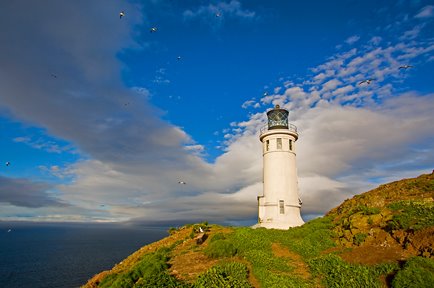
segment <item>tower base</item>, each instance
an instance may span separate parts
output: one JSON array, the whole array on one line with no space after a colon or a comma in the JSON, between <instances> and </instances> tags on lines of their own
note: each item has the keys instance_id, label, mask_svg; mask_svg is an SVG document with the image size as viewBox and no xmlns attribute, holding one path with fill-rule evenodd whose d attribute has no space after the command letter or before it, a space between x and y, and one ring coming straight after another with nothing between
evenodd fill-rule
<instances>
[{"instance_id":1,"label":"tower base","mask_svg":"<svg viewBox=\"0 0 434 288\"><path fill-rule=\"evenodd\" d=\"M300 218L294 219L291 220L293 221L284 223L280 222L266 222L258 223L252 226L250 227L254 229L258 228L275 229L284 230L288 230L289 228L301 226L305 223L301 218L302 217L298 217Z\"/></svg>"}]
</instances>

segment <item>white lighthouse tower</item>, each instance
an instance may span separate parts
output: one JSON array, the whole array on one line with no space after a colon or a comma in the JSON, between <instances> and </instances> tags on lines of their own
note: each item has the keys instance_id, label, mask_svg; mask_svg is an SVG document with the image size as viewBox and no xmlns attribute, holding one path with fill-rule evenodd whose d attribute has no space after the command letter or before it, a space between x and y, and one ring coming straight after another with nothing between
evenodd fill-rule
<instances>
[{"instance_id":1,"label":"white lighthouse tower","mask_svg":"<svg viewBox=\"0 0 434 288\"><path fill-rule=\"evenodd\" d=\"M276 105L275 108L267 112L268 121L268 125L261 130L260 135L260 140L263 145L263 195L258 196L258 224L254 227L260 227L280 229L286 229L304 224L300 215L301 205L301 201L299 197L297 175L296 162L295 143L298 138L297 127L288 123L288 111Z\"/></svg>"}]
</instances>

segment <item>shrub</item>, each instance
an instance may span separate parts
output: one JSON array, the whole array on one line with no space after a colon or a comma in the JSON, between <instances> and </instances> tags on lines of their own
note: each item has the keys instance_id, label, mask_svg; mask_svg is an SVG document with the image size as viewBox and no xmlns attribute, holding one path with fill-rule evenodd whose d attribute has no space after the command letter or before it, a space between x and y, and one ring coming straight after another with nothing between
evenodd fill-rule
<instances>
[{"instance_id":1,"label":"shrub","mask_svg":"<svg viewBox=\"0 0 434 288\"><path fill-rule=\"evenodd\" d=\"M380 213L380 209L379 208L363 206L362 205L362 209L361 210L363 215L374 215Z\"/></svg>"},{"instance_id":2,"label":"shrub","mask_svg":"<svg viewBox=\"0 0 434 288\"><path fill-rule=\"evenodd\" d=\"M174 227L170 227L168 231L169 235L172 235L178 231L178 229Z\"/></svg>"},{"instance_id":3,"label":"shrub","mask_svg":"<svg viewBox=\"0 0 434 288\"><path fill-rule=\"evenodd\" d=\"M389 231L403 229L407 230L408 229L418 230L427 227L434 226L434 204L431 202L400 201L399 201L388 205L388 208L395 211L399 211L399 214L394 215L391 220L387 221L386 230Z\"/></svg>"},{"instance_id":4,"label":"shrub","mask_svg":"<svg viewBox=\"0 0 434 288\"><path fill-rule=\"evenodd\" d=\"M218 234L215 234L211 237L209 241L210 243L215 241L218 240L225 240L226 238L225 234L221 233L216 233Z\"/></svg>"},{"instance_id":5,"label":"shrub","mask_svg":"<svg viewBox=\"0 0 434 288\"><path fill-rule=\"evenodd\" d=\"M193 287L200 288L209 288L232 287L247 288L252 287L248 281L248 269L244 264L236 262L229 262L214 266L198 277Z\"/></svg>"},{"instance_id":6,"label":"shrub","mask_svg":"<svg viewBox=\"0 0 434 288\"><path fill-rule=\"evenodd\" d=\"M395 276L392 282L392 287L397 288L406 288L411 287L426 288L434 287L434 260L427 258L419 257L415 257L410 259L404 264L403 269L398 272Z\"/></svg>"},{"instance_id":7,"label":"shrub","mask_svg":"<svg viewBox=\"0 0 434 288\"><path fill-rule=\"evenodd\" d=\"M360 246L365 240L368 235L365 233L358 233L354 235L353 239L353 243L358 246Z\"/></svg>"},{"instance_id":8,"label":"shrub","mask_svg":"<svg viewBox=\"0 0 434 288\"><path fill-rule=\"evenodd\" d=\"M209 243L208 247L204 250L204 253L209 257L214 258L225 257L229 257L233 256L237 253L237 249L229 240L225 240L219 239Z\"/></svg>"},{"instance_id":9,"label":"shrub","mask_svg":"<svg viewBox=\"0 0 434 288\"><path fill-rule=\"evenodd\" d=\"M310 260L309 265L313 274L322 277L323 284L327 287L381 287L381 284L379 280L379 275L386 275L397 269L397 265L389 264L384 264L376 266L366 266L349 264L345 262L333 253Z\"/></svg>"},{"instance_id":10,"label":"shrub","mask_svg":"<svg viewBox=\"0 0 434 288\"><path fill-rule=\"evenodd\" d=\"M99 287L121 288L130 287L186 287L184 283L181 282L174 277L168 274L168 266L167 262L169 259L170 248L164 247L155 252L147 254L127 272L118 274L111 274L105 277L100 283Z\"/></svg>"}]
</instances>

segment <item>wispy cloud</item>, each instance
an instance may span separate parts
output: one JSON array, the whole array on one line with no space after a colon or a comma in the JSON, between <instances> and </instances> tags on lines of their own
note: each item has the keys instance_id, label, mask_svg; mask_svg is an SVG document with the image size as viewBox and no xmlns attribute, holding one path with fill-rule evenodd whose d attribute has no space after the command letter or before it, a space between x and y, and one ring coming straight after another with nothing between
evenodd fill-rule
<instances>
[{"instance_id":1,"label":"wispy cloud","mask_svg":"<svg viewBox=\"0 0 434 288\"><path fill-rule=\"evenodd\" d=\"M232 0L229 2L223 1L216 4L209 4L206 6L201 6L197 8L193 9L186 10L183 14L185 19L189 19L198 18L206 19L211 17L211 19L218 17L233 17L245 19L251 19L255 18L256 14L254 11L246 10L248 9L243 9L241 3L236 0Z\"/></svg>"},{"instance_id":2,"label":"wispy cloud","mask_svg":"<svg viewBox=\"0 0 434 288\"><path fill-rule=\"evenodd\" d=\"M360 38L360 36L356 35L354 35L350 37L345 40L346 43L350 45L351 45L357 42Z\"/></svg>"},{"instance_id":3,"label":"wispy cloud","mask_svg":"<svg viewBox=\"0 0 434 288\"><path fill-rule=\"evenodd\" d=\"M161 84L169 84L171 82L168 78L167 80L166 70L165 68L161 68L157 70L155 76L153 80L154 83Z\"/></svg>"},{"instance_id":4,"label":"wispy cloud","mask_svg":"<svg viewBox=\"0 0 434 288\"><path fill-rule=\"evenodd\" d=\"M420 12L413 17L417 18L429 18L434 16L434 6L432 5L428 5L424 7L419 11Z\"/></svg>"},{"instance_id":5,"label":"wispy cloud","mask_svg":"<svg viewBox=\"0 0 434 288\"><path fill-rule=\"evenodd\" d=\"M28 136L24 136L26 137L17 137L12 140L17 143L22 143L27 145L33 148L43 150L50 153L55 153L59 154L63 152L73 152L73 148L69 145L62 145L50 140L44 139L40 137L36 138L38 139L33 139Z\"/></svg>"}]
</instances>

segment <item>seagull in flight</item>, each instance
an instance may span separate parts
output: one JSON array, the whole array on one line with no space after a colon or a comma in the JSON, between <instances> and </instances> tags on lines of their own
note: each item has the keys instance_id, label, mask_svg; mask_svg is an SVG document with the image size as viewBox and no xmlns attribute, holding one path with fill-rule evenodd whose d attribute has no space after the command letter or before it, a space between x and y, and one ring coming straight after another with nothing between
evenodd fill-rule
<instances>
[{"instance_id":1,"label":"seagull in flight","mask_svg":"<svg viewBox=\"0 0 434 288\"><path fill-rule=\"evenodd\" d=\"M178 184L186 185L187 183L183 181L179 181Z\"/></svg>"},{"instance_id":2,"label":"seagull in flight","mask_svg":"<svg viewBox=\"0 0 434 288\"><path fill-rule=\"evenodd\" d=\"M263 95L264 96L268 96L268 92L264 92Z\"/></svg>"},{"instance_id":3,"label":"seagull in flight","mask_svg":"<svg viewBox=\"0 0 434 288\"><path fill-rule=\"evenodd\" d=\"M215 15L215 17L221 17L221 13L219 12L218 11Z\"/></svg>"},{"instance_id":4,"label":"seagull in flight","mask_svg":"<svg viewBox=\"0 0 434 288\"><path fill-rule=\"evenodd\" d=\"M157 32L157 27L153 27L151 28L150 29L151 34L152 33Z\"/></svg>"},{"instance_id":5,"label":"seagull in flight","mask_svg":"<svg viewBox=\"0 0 434 288\"><path fill-rule=\"evenodd\" d=\"M51 76L54 78L57 78L57 75L56 75L52 73L51 72Z\"/></svg>"},{"instance_id":6,"label":"seagull in flight","mask_svg":"<svg viewBox=\"0 0 434 288\"><path fill-rule=\"evenodd\" d=\"M398 68L400 69L404 69L413 68L413 66L409 65L403 65Z\"/></svg>"},{"instance_id":7,"label":"seagull in flight","mask_svg":"<svg viewBox=\"0 0 434 288\"><path fill-rule=\"evenodd\" d=\"M177 56L177 59L178 61L181 60L181 56Z\"/></svg>"},{"instance_id":8,"label":"seagull in flight","mask_svg":"<svg viewBox=\"0 0 434 288\"><path fill-rule=\"evenodd\" d=\"M7 231L8 233L12 231L12 229L8 229Z\"/></svg>"},{"instance_id":9,"label":"seagull in flight","mask_svg":"<svg viewBox=\"0 0 434 288\"><path fill-rule=\"evenodd\" d=\"M11 163L8 161L4 164L7 166L10 166Z\"/></svg>"},{"instance_id":10,"label":"seagull in flight","mask_svg":"<svg viewBox=\"0 0 434 288\"><path fill-rule=\"evenodd\" d=\"M125 12L123 11L122 10L119 14L119 17L120 19L125 16Z\"/></svg>"},{"instance_id":11,"label":"seagull in flight","mask_svg":"<svg viewBox=\"0 0 434 288\"><path fill-rule=\"evenodd\" d=\"M372 84L370 83L376 79L374 79L370 78L372 79L367 79L362 81L357 84L360 85L365 83L369 85L370 84Z\"/></svg>"}]
</instances>

